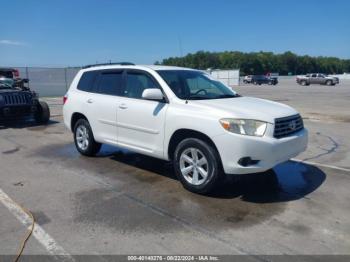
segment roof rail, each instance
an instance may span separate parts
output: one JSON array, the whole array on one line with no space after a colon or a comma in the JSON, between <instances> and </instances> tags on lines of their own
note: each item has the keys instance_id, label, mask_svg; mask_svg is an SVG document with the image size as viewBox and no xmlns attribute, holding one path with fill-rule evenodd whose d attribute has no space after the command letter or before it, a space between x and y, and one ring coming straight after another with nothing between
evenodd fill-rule
<instances>
[{"instance_id":1,"label":"roof rail","mask_svg":"<svg viewBox=\"0 0 350 262\"><path fill-rule=\"evenodd\" d=\"M114 63L110 62L112 63L107 63L95 64L87 65L82 67L83 69L99 66L115 65L135 65L134 63L128 62L118 62Z\"/></svg>"}]
</instances>

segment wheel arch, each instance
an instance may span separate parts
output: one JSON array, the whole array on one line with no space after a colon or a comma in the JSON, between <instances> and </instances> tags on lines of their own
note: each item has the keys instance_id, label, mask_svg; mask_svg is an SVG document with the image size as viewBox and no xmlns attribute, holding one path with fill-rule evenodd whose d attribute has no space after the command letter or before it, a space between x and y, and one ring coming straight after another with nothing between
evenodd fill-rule
<instances>
[{"instance_id":1,"label":"wheel arch","mask_svg":"<svg viewBox=\"0 0 350 262\"><path fill-rule=\"evenodd\" d=\"M211 138L205 134L199 131L191 129L187 129L183 128L175 131L172 135L169 141L168 147L167 149L168 159L173 160L175 149L176 151L176 146L183 140L187 138L196 138L202 140L212 146L216 151L219 157L219 162L222 167L222 165L221 158L218 150L215 144Z\"/></svg>"},{"instance_id":2,"label":"wheel arch","mask_svg":"<svg viewBox=\"0 0 350 262\"><path fill-rule=\"evenodd\" d=\"M70 126L73 133L74 129L74 127L76 123L79 119L86 119L89 123L89 121L85 115L81 113L77 112L76 112L72 114Z\"/></svg>"}]
</instances>

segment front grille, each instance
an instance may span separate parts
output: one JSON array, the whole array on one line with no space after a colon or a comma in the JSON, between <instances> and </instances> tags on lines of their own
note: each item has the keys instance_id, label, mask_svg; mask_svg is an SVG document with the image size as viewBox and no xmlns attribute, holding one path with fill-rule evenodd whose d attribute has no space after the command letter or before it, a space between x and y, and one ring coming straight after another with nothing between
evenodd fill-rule
<instances>
[{"instance_id":1,"label":"front grille","mask_svg":"<svg viewBox=\"0 0 350 262\"><path fill-rule=\"evenodd\" d=\"M8 94L3 94L4 100L5 100L5 104L6 106L17 105L26 105L31 104L31 98L29 94L21 93L12 93Z\"/></svg>"},{"instance_id":2,"label":"front grille","mask_svg":"<svg viewBox=\"0 0 350 262\"><path fill-rule=\"evenodd\" d=\"M304 128L303 121L300 115L299 114L291 116L280 118L275 119L275 123L274 136L276 138L282 138L288 136L301 130Z\"/></svg>"}]
</instances>

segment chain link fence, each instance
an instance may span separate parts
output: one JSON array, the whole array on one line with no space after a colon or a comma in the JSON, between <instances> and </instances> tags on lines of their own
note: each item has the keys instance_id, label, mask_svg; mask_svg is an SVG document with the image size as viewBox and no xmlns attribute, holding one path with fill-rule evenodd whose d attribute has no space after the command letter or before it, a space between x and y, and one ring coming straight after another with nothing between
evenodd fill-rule
<instances>
[{"instance_id":1,"label":"chain link fence","mask_svg":"<svg viewBox=\"0 0 350 262\"><path fill-rule=\"evenodd\" d=\"M39 93L40 97L55 96L63 96L66 92L75 76L80 69L81 68L54 68L32 67L14 67L19 70L20 77L29 79L29 87L33 90Z\"/></svg>"},{"instance_id":2,"label":"chain link fence","mask_svg":"<svg viewBox=\"0 0 350 262\"><path fill-rule=\"evenodd\" d=\"M33 67L14 67L19 70L20 77L29 79L29 87L33 90L39 93L40 97L48 97L63 96L67 91L72 81L80 68L76 67L72 68L55 68ZM216 70L211 72L214 77L228 85L235 86L239 85L239 70Z\"/></svg>"},{"instance_id":3,"label":"chain link fence","mask_svg":"<svg viewBox=\"0 0 350 262\"><path fill-rule=\"evenodd\" d=\"M14 67L19 70L20 77L29 79L29 87L33 90L39 93L40 97L48 97L63 96L67 91L72 81L77 73L81 68L77 67L61 68L30 67L29 67ZM239 77L239 70L216 70L211 72L212 76L217 79L224 82L224 83L233 87L242 84L242 77ZM295 76L279 76L279 80L286 81L295 81Z\"/></svg>"}]
</instances>

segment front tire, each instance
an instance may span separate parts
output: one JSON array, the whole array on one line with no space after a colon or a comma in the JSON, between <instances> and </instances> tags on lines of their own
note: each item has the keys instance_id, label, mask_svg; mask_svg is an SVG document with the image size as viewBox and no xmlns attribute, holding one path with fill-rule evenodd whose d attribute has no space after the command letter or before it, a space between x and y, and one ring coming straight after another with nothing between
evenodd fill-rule
<instances>
[{"instance_id":1,"label":"front tire","mask_svg":"<svg viewBox=\"0 0 350 262\"><path fill-rule=\"evenodd\" d=\"M302 81L299 83L303 86L306 86L307 84L307 82L306 81Z\"/></svg>"},{"instance_id":2,"label":"front tire","mask_svg":"<svg viewBox=\"0 0 350 262\"><path fill-rule=\"evenodd\" d=\"M175 172L184 187L188 190L195 193L205 194L211 191L217 184L221 175L220 160L219 156L215 148L200 139L192 138L188 138L179 143L174 154L174 166Z\"/></svg>"},{"instance_id":3,"label":"front tire","mask_svg":"<svg viewBox=\"0 0 350 262\"><path fill-rule=\"evenodd\" d=\"M49 122L50 116L50 111L49 107L47 103L43 101L39 101L37 106L37 110L34 116L35 120L38 124L46 124Z\"/></svg>"},{"instance_id":4,"label":"front tire","mask_svg":"<svg viewBox=\"0 0 350 262\"><path fill-rule=\"evenodd\" d=\"M327 86L332 86L333 84L334 83L330 80L327 80L326 83Z\"/></svg>"},{"instance_id":5,"label":"front tire","mask_svg":"<svg viewBox=\"0 0 350 262\"><path fill-rule=\"evenodd\" d=\"M94 138L92 130L89 123L86 119L79 119L76 123L74 127L74 139L75 145L77 149L82 155L87 156L94 156L100 151L101 145L101 144L96 142Z\"/></svg>"}]
</instances>

